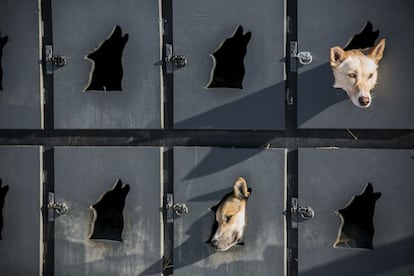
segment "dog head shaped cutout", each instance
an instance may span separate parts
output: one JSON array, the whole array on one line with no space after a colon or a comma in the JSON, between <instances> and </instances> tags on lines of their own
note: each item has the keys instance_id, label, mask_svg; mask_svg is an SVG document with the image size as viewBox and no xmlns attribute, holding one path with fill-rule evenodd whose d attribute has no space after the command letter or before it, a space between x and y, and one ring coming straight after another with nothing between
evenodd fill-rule
<instances>
[{"instance_id":1,"label":"dog head shaped cutout","mask_svg":"<svg viewBox=\"0 0 414 276\"><path fill-rule=\"evenodd\" d=\"M213 60L213 66L209 82L205 88L237 88L241 89L243 88L242 84L245 73L244 58L247 52L247 45L251 38L251 32L247 32L243 34L243 26L238 26L232 37L225 40L213 54L210 54Z\"/></svg>"},{"instance_id":2,"label":"dog head shaped cutout","mask_svg":"<svg viewBox=\"0 0 414 276\"><path fill-rule=\"evenodd\" d=\"M96 50L88 54L85 58L92 62L93 64L90 76L89 82L84 90L87 91L91 90L112 91L121 91L122 89L121 83L123 76L122 57L124 48L129 38L128 34L123 35L122 30L120 26L115 26L107 39L101 43Z\"/></svg>"},{"instance_id":3,"label":"dog head shaped cutout","mask_svg":"<svg viewBox=\"0 0 414 276\"><path fill-rule=\"evenodd\" d=\"M381 197L381 192L376 192L374 193L372 184L368 182L362 194L353 197L350 203L342 209L335 212L340 216L342 223L340 227L337 239L334 245L335 248L358 248L373 249L373 244L374 228L373 221L375 205L376 201Z\"/></svg>"},{"instance_id":4,"label":"dog head shaped cutout","mask_svg":"<svg viewBox=\"0 0 414 276\"><path fill-rule=\"evenodd\" d=\"M247 188L247 183L245 179L240 176L235 182L233 186L233 192L229 193L221 200L219 204L211 208L215 212L215 216L217 228L210 240L210 244L214 247L216 251L225 251L237 244L243 244L242 240L247 221L246 210L247 199L249 198L251 189Z\"/></svg>"},{"instance_id":5,"label":"dog head shaped cutout","mask_svg":"<svg viewBox=\"0 0 414 276\"><path fill-rule=\"evenodd\" d=\"M348 95L354 105L361 108L366 108L370 106L372 102L371 91L375 86L377 82L377 71L379 63L382 58L385 47L385 39L381 39L377 45L374 45L374 41L379 35L379 31L373 31L372 23L368 21L361 32L353 36L344 48L337 46L330 49L330 63L335 79L334 87L343 89Z\"/></svg>"},{"instance_id":6,"label":"dog head shaped cutout","mask_svg":"<svg viewBox=\"0 0 414 276\"><path fill-rule=\"evenodd\" d=\"M124 209L126 197L130 189L128 184L122 186L122 181L118 179L111 190L102 195L100 199L95 204L90 207L94 212L94 220L92 226L92 233L88 239L102 239L118 241L122 241L122 233L124 226L123 209Z\"/></svg>"}]
</instances>

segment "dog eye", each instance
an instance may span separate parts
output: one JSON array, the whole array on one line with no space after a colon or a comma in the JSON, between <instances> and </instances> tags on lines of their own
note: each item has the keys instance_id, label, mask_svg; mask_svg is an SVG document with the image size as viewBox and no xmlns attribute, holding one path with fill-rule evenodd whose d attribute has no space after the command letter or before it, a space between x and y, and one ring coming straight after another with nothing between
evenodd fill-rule
<instances>
[{"instance_id":1,"label":"dog eye","mask_svg":"<svg viewBox=\"0 0 414 276\"><path fill-rule=\"evenodd\" d=\"M355 73L351 73L347 75L351 78L356 78L357 75Z\"/></svg>"},{"instance_id":2,"label":"dog eye","mask_svg":"<svg viewBox=\"0 0 414 276\"><path fill-rule=\"evenodd\" d=\"M233 216L226 216L226 220L228 220L225 222L229 222L232 217Z\"/></svg>"},{"instance_id":3,"label":"dog eye","mask_svg":"<svg viewBox=\"0 0 414 276\"><path fill-rule=\"evenodd\" d=\"M368 77L368 79L371 79L373 76L372 72Z\"/></svg>"}]
</instances>

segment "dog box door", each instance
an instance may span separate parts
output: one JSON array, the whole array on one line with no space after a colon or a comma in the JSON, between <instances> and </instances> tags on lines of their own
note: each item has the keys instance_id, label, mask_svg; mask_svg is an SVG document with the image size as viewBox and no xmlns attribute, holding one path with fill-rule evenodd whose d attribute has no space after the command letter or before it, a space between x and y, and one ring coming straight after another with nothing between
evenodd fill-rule
<instances>
[{"instance_id":1,"label":"dog box door","mask_svg":"<svg viewBox=\"0 0 414 276\"><path fill-rule=\"evenodd\" d=\"M284 94L284 63L279 61L284 57L284 12L285 8L283 0L264 0L258 4L255 0L207 1L198 1L185 0L181 1L173 1L173 35L172 56L183 55L187 61L187 65L180 68L173 68L174 80L174 128L209 128L232 129L284 129ZM225 77L219 74L217 78L221 83L220 87L213 87L207 88L214 63L210 55L217 51L222 42L231 37L235 38L231 41L226 42L222 49L223 53L216 64L217 68L225 68ZM236 54L246 49L245 57ZM240 34L235 34L240 25ZM243 66L245 71L244 77L239 71L243 72ZM251 37L246 45L250 31Z\"/></svg>"},{"instance_id":2,"label":"dog box door","mask_svg":"<svg viewBox=\"0 0 414 276\"><path fill-rule=\"evenodd\" d=\"M284 207L285 159L286 155L285 150L241 149L209 148L186 148L174 148L174 203L185 203L190 211L187 215L177 216L174 220L174 250L173 257L174 275L278 275L284 275L284 218L282 214ZM244 238L244 245L237 245L225 252L216 252L207 242L210 236L215 219L215 215L209 208L218 203L224 195L232 191L233 182L240 176L244 177L252 191L251 195L247 203L247 212L248 220Z\"/></svg>"},{"instance_id":3,"label":"dog box door","mask_svg":"<svg viewBox=\"0 0 414 276\"><path fill-rule=\"evenodd\" d=\"M160 148L106 148L102 147L86 148L70 148L60 147L55 149L55 176L54 180L55 192L55 203L67 205L67 211L62 215L56 214L54 219L55 227L55 252L54 261L55 275L122 275L127 276L140 274L148 267L158 262L161 257L161 246L160 181ZM102 231L103 236L96 232L95 239L89 238L92 232L93 212L90 207L98 202L106 208L96 207L98 215L102 210L101 217L108 216L111 223L101 225L109 225L110 233ZM120 198L126 201L123 210L119 210L119 197L113 194L107 197L102 196L112 190L116 179L121 179L123 189L127 183L130 190ZM120 217L111 218L123 214L123 229L121 233L122 242L118 240ZM98 222L94 222L95 230Z\"/></svg>"},{"instance_id":4,"label":"dog box door","mask_svg":"<svg viewBox=\"0 0 414 276\"><path fill-rule=\"evenodd\" d=\"M0 1L0 119L0 129L41 129L40 77L39 52L39 28L38 1L26 0L21 0L18 5L13 1Z\"/></svg>"},{"instance_id":5,"label":"dog box door","mask_svg":"<svg viewBox=\"0 0 414 276\"><path fill-rule=\"evenodd\" d=\"M377 275L392 276L413 275L414 271L412 248L414 244L414 222L409 218L414 207L412 199L414 195L414 189L412 185L414 178L412 171L414 150L409 150L336 149L299 149L299 202L301 206L311 206L315 213L312 219L298 224L299 242L299 275ZM370 250L361 242L356 246L353 241L361 241L365 235L363 231L348 231L349 227L342 232L348 235L342 247L350 246L364 248L333 248L342 221L334 212L349 206L353 197L362 194L368 183L372 184L373 194L382 193L375 203L373 219L352 224L354 220L351 215L345 223L356 229L365 229L361 226L372 222L374 227L373 244L374 249ZM355 212L356 218L364 217L365 207L370 205L365 204ZM363 197L362 203L369 203L370 197Z\"/></svg>"},{"instance_id":6,"label":"dog box door","mask_svg":"<svg viewBox=\"0 0 414 276\"><path fill-rule=\"evenodd\" d=\"M122 1L122 6L118 0L98 1L89 1L75 0L73 1L57 1L52 4L53 32L53 52L55 56L63 55L66 60L66 65L53 68L54 92L54 116L55 128L90 128L117 129L160 128L161 121L160 116L160 67L154 64L160 60L159 1L140 1L128 0ZM114 31L118 25L120 32L109 38ZM125 35L129 35L125 44ZM92 67L94 59L96 67ZM89 54L89 60L85 58Z\"/></svg>"},{"instance_id":7,"label":"dog box door","mask_svg":"<svg viewBox=\"0 0 414 276\"><path fill-rule=\"evenodd\" d=\"M41 220L40 201L41 195L40 157L41 155L39 147L2 147L0 149L0 215L3 219L0 223L0 231L1 236L0 243L0 266L2 275L38 275L40 269L39 265L41 244L38 239L41 235Z\"/></svg>"},{"instance_id":8,"label":"dog box door","mask_svg":"<svg viewBox=\"0 0 414 276\"><path fill-rule=\"evenodd\" d=\"M374 0L360 1L356 0L344 1L318 0L314 1L298 0L298 42L300 51L311 51L314 61L309 65L304 65L298 69L298 127L305 128L337 128L390 129L414 129L414 108L414 99L411 88L412 68L411 59L407 57L407 53L411 52L411 46L414 41L414 33L410 31L408 26L414 26L414 19L404 0L391 1L383 0ZM334 78L329 64L330 48L336 46L344 47L351 37L361 32L367 21L371 22L373 31L379 31L379 35L375 42L376 44L382 38L386 38L385 52L378 69L378 83L372 91L372 102L370 107L362 109L352 104L345 91L333 88ZM372 33L368 31L368 40Z\"/></svg>"}]
</instances>

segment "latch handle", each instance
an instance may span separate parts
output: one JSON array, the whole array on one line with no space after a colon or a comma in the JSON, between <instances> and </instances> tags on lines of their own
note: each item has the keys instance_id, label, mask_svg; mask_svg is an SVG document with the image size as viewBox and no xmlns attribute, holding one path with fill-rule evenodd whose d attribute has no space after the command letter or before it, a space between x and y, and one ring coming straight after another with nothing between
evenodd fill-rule
<instances>
[{"instance_id":1,"label":"latch handle","mask_svg":"<svg viewBox=\"0 0 414 276\"><path fill-rule=\"evenodd\" d=\"M183 203L174 203L173 194L167 193L167 202L165 207L167 211L167 221L168 223L172 223L174 218L174 213L179 216L185 215L189 213L189 208Z\"/></svg>"},{"instance_id":2,"label":"latch handle","mask_svg":"<svg viewBox=\"0 0 414 276\"><path fill-rule=\"evenodd\" d=\"M59 203L55 202L55 196L53 192L49 192L48 194L49 198L47 208L48 206L48 209L55 212L59 215L62 215L67 213L68 211L68 206L64 203ZM49 220L53 220L53 214L49 214Z\"/></svg>"},{"instance_id":3,"label":"latch handle","mask_svg":"<svg viewBox=\"0 0 414 276\"><path fill-rule=\"evenodd\" d=\"M174 55L173 52L173 46L170 44L166 44L165 53L165 62L167 62L167 72L170 73L171 73L177 69L183 68L184 67L187 65L187 60L185 56L183 55Z\"/></svg>"},{"instance_id":4,"label":"latch handle","mask_svg":"<svg viewBox=\"0 0 414 276\"><path fill-rule=\"evenodd\" d=\"M290 50L291 58L297 58L302 65L306 65L310 64L313 60L313 58L310 51L303 51L299 52L298 49L298 45L297 41L291 41L290 44Z\"/></svg>"}]
</instances>

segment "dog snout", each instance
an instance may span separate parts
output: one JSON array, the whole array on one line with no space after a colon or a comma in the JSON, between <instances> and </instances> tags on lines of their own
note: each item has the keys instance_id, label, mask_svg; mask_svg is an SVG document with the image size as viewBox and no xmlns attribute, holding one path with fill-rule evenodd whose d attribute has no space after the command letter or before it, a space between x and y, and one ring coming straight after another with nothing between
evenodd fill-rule
<instances>
[{"instance_id":1,"label":"dog snout","mask_svg":"<svg viewBox=\"0 0 414 276\"><path fill-rule=\"evenodd\" d=\"M218 241L216 240L218 239L212 239L210 242L211 245L213 246L217 246Z\"/></svg>"},{"instance_id":2,"label":"dog snout","mask_svg":"<svg viewBox=\"0 0 414 276\"><path fill-rule=\"evenodd\" d=\"M359 104L362 106L367 106L370 102L370 98L365 96L360 96L358 100L359 100Z\"/></svg>"}]
</instances>

